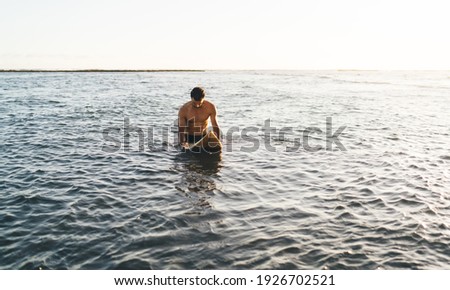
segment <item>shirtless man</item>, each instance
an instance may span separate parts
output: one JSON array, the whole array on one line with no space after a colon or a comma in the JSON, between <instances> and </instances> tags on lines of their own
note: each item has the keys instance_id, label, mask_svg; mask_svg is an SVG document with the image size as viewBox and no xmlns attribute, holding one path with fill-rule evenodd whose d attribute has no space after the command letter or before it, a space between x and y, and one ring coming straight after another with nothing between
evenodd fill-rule
<instances>
[{"instance_id":1,"label":"shirtless man","mask_svg":"<svg viewBox=\"0 0 450 290\"><path fill-rule=\"evenodd\" d=\"M200 140L206 133L209 117L212 124L214 134L220 139L220 130L217 122L215 105L205 99L204 101L205 93L204 88L196 87L191 91L191 100L183 105L180 109L178 114L179 136L180 145L184 148L189 148L188 143L194 143Z\"/></svg>"}]
</instances>

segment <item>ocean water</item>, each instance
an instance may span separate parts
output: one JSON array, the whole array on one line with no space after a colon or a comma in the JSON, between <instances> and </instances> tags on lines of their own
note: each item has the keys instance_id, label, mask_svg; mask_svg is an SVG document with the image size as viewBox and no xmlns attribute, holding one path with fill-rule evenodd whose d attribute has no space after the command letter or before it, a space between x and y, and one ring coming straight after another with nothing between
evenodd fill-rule
<instances>
[{"instance_id":1,"label":"ocean water","mask_svg":"<svg viewBox=\"0 0 450 290\"><path fill-rule=\"evenodd\" d=\"M0 269L450 269L450 72L354 71L208 71L204 72L113 73L0 73ZM207 90L207 99L217 105L218 118L224 137L224 151L220 154L181 153L175 145L174 125L179 107L189 99L189 91L199 84Z\"/></svg>"}]
</instances>

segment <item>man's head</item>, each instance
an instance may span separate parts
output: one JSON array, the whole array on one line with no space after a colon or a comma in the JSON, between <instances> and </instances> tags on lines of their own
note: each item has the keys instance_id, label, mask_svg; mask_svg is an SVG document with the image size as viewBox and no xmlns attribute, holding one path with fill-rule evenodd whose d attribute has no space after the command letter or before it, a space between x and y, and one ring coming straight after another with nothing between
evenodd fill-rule
<instances>
[{"instance_id":1,"label":"man's head","mask_svg":"<svg viewBox=\"0 0 450 290\"><path fill-rule=\"evenodd\" d=\"M205 92L203 88L199 87L195 87L191 92L191 97L194 107L199 108L202 106L204 97L205 97Z\"/></svg>"}]
</instances>

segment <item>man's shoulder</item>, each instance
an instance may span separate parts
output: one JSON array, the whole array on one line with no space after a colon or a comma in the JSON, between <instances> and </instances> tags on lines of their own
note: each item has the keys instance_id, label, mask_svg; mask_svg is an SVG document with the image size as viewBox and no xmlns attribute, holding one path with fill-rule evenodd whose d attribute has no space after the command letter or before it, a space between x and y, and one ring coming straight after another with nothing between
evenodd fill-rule
<instances>
[{"instance_id":1,"label":"man's shoulder","mask_svg":"<svg viewBox=\"0 0 450 290\"><path fill-rule=\"evenodd\" d=\"M211 102L206 100L204 100L204 103L209 107L207 108L215 109L215 105Z\"/></svg>"},{"instance_id":2,"label":"man's shoulder","mask_svg":"<svg viewBox=\"0 0 450 290\"><path fill-rule=\"evenodd\" d=\"M180 111L185 110L189 107L187 106L192 102L190 101L188 102L187 102L180 107Z\"/></svg>"},{"instance_id":3,"label":"man's shoulder","mask_svg":"<svg viewBox=\"0 0 450 290\"><path fill-rule=\"evenodd\" d=\"M188 111L188 106L189 102L186 103L180 107L179 111L178 112L179 117L186 115Z\"/></svg>"}]
</instances>

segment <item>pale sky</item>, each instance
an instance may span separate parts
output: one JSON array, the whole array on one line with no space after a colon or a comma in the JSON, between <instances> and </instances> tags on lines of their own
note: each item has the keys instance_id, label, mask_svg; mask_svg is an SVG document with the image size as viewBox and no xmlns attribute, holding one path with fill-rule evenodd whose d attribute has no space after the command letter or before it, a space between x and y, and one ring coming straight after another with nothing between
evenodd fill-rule
<instances>
[{"instance_id":1,"label":"pale sky","mask_svg":"<svg viewBox=\"0 0 450 290\"><path fill-rule=\"evenodd\" d=\"M225 1L205 0L38 0L0 0L0 69L300 69L450 69L450 11L448 1L428 0L412 1L380 0L229 0Z\"/></svg>"}]
</instances>

